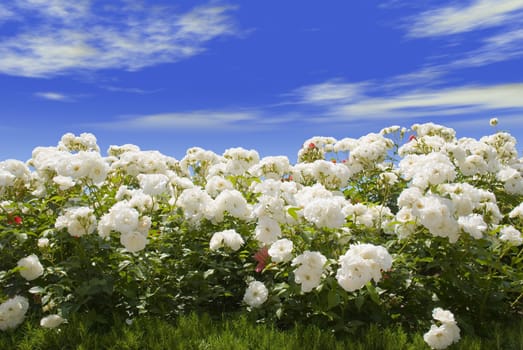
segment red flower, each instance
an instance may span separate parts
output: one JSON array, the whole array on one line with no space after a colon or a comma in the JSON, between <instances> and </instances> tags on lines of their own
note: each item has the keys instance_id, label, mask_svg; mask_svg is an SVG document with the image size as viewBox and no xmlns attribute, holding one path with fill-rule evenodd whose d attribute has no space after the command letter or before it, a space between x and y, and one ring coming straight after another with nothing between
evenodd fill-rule
<instances>
[{"instance_id":1,"label":"red flower","mask_svg":"<svg viewBox=\"0 0 523 350\"><path fill-rule=\"evenodd\" d=\"M253 257L258 263L255 269L256 272L259 273L263 270L269 261L270 257L268 253L268 247L264 246L266 247L261 248Z\"/></svg>"},{"instance_id":2,"label":"red flower","mask_svg":"<svg viewBox=\"0 0 523 350\"><path fill-rule=\"evenodd\" d=\"M416 136L415 135L411 135L409 138L409 142L413 140L416 140Z\"/></svg>"},{"instance_id":3,"label":"red flower","mask_svg":"<svg viewBox=\"0 0 523 350\"><path fill-rule=\"evenodd\" d=\"M22 217L18 216L10 217L10 215L7 219L7 223L10 224L16 224L18 225L22 224Z\"/></svg>"},{"instance_id":4,"label":"red flower","mask_svg":"<svg viewBox=\"0 0 523 350\"><path fill-rule=\"evenodd\" d=\"M316 145L314 143L310 143L308 146L309 150L310 149L316 148Z\"/></svg>"}]
</instances>

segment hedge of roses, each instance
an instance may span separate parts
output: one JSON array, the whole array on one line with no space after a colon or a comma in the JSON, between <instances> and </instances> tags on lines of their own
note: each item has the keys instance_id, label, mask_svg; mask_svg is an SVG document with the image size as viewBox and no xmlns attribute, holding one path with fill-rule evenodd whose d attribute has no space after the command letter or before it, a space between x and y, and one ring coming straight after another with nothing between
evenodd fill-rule
<instances>
[{"instance_id":1,"label":"hedge of roses","mask_svg":"<svg viewBox=\"0 0 523 350\"><path fill-rule=\"evenodd\" d=\"M480 139L456 138L455 130L431 123L413 125L410 130L395 126L357 138L314 137L306 141L299 151L297 164L293 165L283 156L261 158L255 150L232 148L219 155L197 147L189 149L181 161L154 151L143 151L134 145L111 146L103 157L93 134L65 134L56 147L36 147L29 161L7 160L0 162L0 330L16 328L28 314L41 318L41 326L53 328L75 313L95 322L107 322L114 313L130 319L143 314L169 318L191 311L218 313L244 310L260 321L274 321L283 327L298 321L316 323L336 331L351 331L368 322L399 323L416 331L429 329L432 318L440 322L424 335L430 346L441 349L460 338L460 328L469 332L480 331L488 322L509 320L522 315L523 281L522 231L523 227L523 158L518 158L515 138L502 131Z\"/></svg>"}]
</instances>

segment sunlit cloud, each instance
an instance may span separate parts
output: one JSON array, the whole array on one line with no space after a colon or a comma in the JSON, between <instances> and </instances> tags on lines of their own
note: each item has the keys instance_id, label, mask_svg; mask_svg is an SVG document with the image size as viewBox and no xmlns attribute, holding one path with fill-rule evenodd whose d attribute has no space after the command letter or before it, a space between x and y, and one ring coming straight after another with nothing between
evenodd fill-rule
<instances>
[{"instance_id":1,"label":"sunlit cloud","mask_svg":"<svg viewBox=\"0 0 523 350\"><path fill-rule=\"evenodd\" d=\"M315 121L328 120L349 121L373 118L374 119L386 119L392 117L399 118L457 116L478 113L490 114L496 111L523 111L523 84L501 84L499 85L446 87L448 88L416 90L413 89L378 97L372 97L373 90L360 91L359 99L353 101L341 100L332 101L327 105L312 98L306 99L308 95L303 94L303 100L312 105L322 105L325 117L319 118ZM315 90L314 86L308 86L307 89ZM321 89L324 84L318 84L317 88Z\"/></svg>"},{"instance_id":2,"label":"sunlit cloud","mask_svg":"<svg viewBox=\"0 0 523 350\"><path fill-rule=\"evenodd\" d=\"M392 115L396 116L401 115L406 117L419 116L457 115L475 113L484 113L504 109L523 109L523 84L506 84L508 85L452 87L443 89L414 92L409 92L391 96L367 99L354 104L343 105L335 107L337 114L341 116L377 117L382 118Z\"/></svg>"},{"instance_id":3,"label":"sunlit cloud","mask_svg":"<svg viewBox=\"0 0 523 350\"><path fill-rule=\"evenodd\" d=\"M464 6L448 6L426 11L422 13L415 18L411 18L412 22L409 26L408 36L412 37L428 37L450 35L467 32L480 29L505 25L512 22L517 19L521 19L523 14L523 0L475 0Z\"/></svg>"},{"instance_id":4,"label":"sunlit cloud","mask_svg":"<svg viewBox=\"0 0 523 350\"><path fill-rule=\"evenodd\" d=\"M34 77L50 77L75 71L89 71L107 69L121 69L133 71L161 63L172 63L196 55L205 50L205 43L215 38L235 34L237 30L230 15L234 8L230 6L210 5L195 7L184 13L175 13L172 8L136 7L128 9L125 16L118 15L119 8L110 9L94 1L85 0L77 3L63 0L54 0L49 3L42 0L22 0L10 9L20 16L32 16L37 19L30 29L20 26L15 34L7 37L0 36L0 73L17 76Z\"/></svg>"}]
</instances>

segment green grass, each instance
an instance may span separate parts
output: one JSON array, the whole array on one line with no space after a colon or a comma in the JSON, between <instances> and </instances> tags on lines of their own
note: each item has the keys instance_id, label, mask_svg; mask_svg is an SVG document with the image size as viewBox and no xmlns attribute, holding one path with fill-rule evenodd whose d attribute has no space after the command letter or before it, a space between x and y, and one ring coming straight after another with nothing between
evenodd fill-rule
<instances>
[{"instance_id":1,"label":"green grass","mask_svg":"<svg viewBox=\"0 0 523 350\"><path fill-rule=\"evenodd\" d=\"M297 325L290 330L278 330L271 326L262 324L254 324L242 316L213 320L207 315L198 316L193 314L178 319L174 324L159 319L139 318L129 325L122 321L117 321L110 327L89 327L85 321L75 319L57 329L50 330L39 328L34 320L28 320L18 330L0 333L0 349L34 350L39 349L73 349L84 350L107 349L111 350L122 349L199 349L203 350L264 349L304 349L308 350L321 349L366 350L390 350L429 349L422 339L422 334L408 334L399 327L382 329L376 326L370 326L352 335L337 336L327 330L323 330L317 327ZM523 350L523 319L507 327L493 324L491 333L482 338L465 336L459 343L448 349L454 349Z\"/></svg>"}]
</instances>

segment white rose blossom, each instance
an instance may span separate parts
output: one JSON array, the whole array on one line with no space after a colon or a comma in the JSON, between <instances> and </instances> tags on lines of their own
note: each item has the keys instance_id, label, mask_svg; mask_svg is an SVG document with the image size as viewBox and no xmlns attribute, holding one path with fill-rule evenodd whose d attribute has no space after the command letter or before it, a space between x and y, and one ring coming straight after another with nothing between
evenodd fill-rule
<instances>
[{"instance_id":1,"label":"white rose blossom","mask_svg":"<svg viewBox=\"0 0 523 350\"><path fill-rule=\"evenodd\" d=\"M455 320L454 316L450 311L439 308L435 308L432 313L433 319L440 322L440 326L433 324L430 329L423 337L425 342L433 349L445 349L452 344L460 340L460 330Z\"/></svg>"},{"instance_id":2,"label":"white rose blossom","mask_svg":"<svg viewBox=\"0 0 523 350\"><path fill-rule=\"evenodd\" d=\"M243 299L245 303L252 307L260 307L268 298L268 290L262 282L258 281L253 281L249 283L249 284L245 292Z\"/></svg>"},{"instance_id":3,"label":"white rose blossom","mask_svg":"<svg viewBox=\"0 0 523 350\"><path fill-rule=\"evenodd\" d=\"M319 252L313 251L306 251L293 259L291 266L300 266L294 270L295 280L296 283L301 285L302 292L307 293L318 286L319 286L327 259L324 255Z\"/></svg>"},{"instance_id":4,"label":"white rose blossom","mask_svg":"<svg viewBox=\"0 0 523 350\"><path fill-rule=\"evenodd\" d=\"M244 243L243 238L235 230L231 229L230 230L226 230L214 233L210 241L210 249L214 251L219 249L223 247L227 247L235 251L239 250Z\"/></svg>"},{"instance_id":5,"label":"white rose blossom","mask_svg":"<svg viewBox=\"0 0 523 350\"><path fill-rule=\"evenodd\" d=\"M21 268L19 272L22 277L27 280L31 281L43 275L44 269L38 258L35 254L33 254L19 260L17 265Z\"/></svg>"},{"instance_id":6,"label":"white rose blossom","mask_svg":"<svg viewBox=\"0 0 523 350\"><path fill-rule=\"evenodd\" d=\"M28 300L24 297L20 296L16 296L7 300L0 305L0 330L4 331L9 329L13 329L19 326L23 322L26 313L29 307Z\"/></svg>"},{"instance_id":7,"label":"white rose blossom","mask_svg":"<svg viewBox=\"0 0 523 350\"><path fill-rule=\"evenodd\" d=\"M51 315L49 315L45 317L43 317L40 321L40 325L44 328L55 328L62 324L65 320L59 315L55 314Z\"/></svg>"},{"instance_id":8,"label":"white rose blossom","mask_svg":"<svg viewBox=\"0 0 523 350\"><path fill-rule=\"evenodd\" d=\"M270 247L268 251L269 256L271 256L272 261L277 263L290 261L292 259L293 243L290 239L280 239L273 243Z\"/></svg>"}]
</instances>

